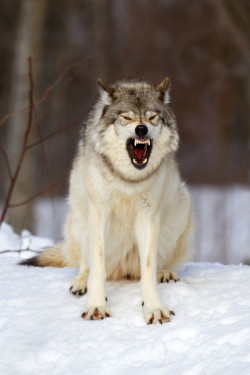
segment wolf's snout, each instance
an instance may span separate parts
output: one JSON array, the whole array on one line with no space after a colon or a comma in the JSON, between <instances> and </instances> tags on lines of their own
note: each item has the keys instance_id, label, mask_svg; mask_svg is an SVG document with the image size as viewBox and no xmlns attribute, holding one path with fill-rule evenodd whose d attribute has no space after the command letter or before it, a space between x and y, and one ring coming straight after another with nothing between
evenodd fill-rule
<instances>
[{"instance_id":1,"label":"wolf's snout","mask_svg":"<svg viewBox=\"0 0 250 375\"><path fill-rule=\"evenodd\" d=\"M135 128L135 132L137 136L141 139L148 133L148 129L146 125L139 125Z\"/></svg>"}]
</instances>

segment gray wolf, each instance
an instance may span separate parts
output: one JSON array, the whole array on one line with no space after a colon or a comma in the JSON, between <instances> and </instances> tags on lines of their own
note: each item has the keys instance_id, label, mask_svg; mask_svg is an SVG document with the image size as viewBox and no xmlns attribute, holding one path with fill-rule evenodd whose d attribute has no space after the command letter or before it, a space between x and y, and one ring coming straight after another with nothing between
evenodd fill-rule
<instances>
[{"instance_id":1,"label":"gray wolf","mask_svg":"<svg viewBox=\"0 0 250 375\"><path fill-rule=\"evenodd\" d=\"M86 308L82 314L83 319L90 320L101 319L111 316L107 306L107 300L105 287L106 279L113 280L126 277L140 279L143 312L147 324L168 322L174 313L171 308L162 304L157 288L157 282L178 281L178 276L172 269L179 263L190 259L191 253L192 223L191 205L188 189L181 179L175 157L179 142L178 130L175 118L169 106L169 81L166 77L157 87L145 81L135 80L118 81L109 86L99 79L99 96L84 124L70 177L69 200L69 210L65 227L64 239L54 247L27 261L21 263L30 265L63 267L68 266L75 266L79 268L79 272L70 285L70 292L79 296L88 292Z\"/></svg>"}]
</instances>

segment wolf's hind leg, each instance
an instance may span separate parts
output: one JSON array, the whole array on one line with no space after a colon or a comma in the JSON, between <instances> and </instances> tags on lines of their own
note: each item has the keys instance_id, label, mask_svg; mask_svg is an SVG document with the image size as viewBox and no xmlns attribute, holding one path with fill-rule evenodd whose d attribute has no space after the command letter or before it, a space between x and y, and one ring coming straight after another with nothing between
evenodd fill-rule
<instances>
[{"instance_id":1,"label":"wolf's hind leg","mask_svg":"<svg viewBox=\"0 0 250 375\"><path fill-rule=\"evenodd\" d=\"M88 274L88 270L85 268L80 268L79 274L75 276L72 281L69 289L71 293L77 296L81 296L87 293L87 284Z\"/></svg>"},{"instance_id":2,"label":"wolf's hind leg","mask_svg":"<svg viewBox=\"0 0 250 375\"><path fill-rule=\"evenodd\" d=\"M162 270L157 270L157 279L158 283L169 283L169 281L173 281L175 282L180 281L180 279L177 273L169 270L164 270L160 269Z\"/></svg>"}]
</instances>

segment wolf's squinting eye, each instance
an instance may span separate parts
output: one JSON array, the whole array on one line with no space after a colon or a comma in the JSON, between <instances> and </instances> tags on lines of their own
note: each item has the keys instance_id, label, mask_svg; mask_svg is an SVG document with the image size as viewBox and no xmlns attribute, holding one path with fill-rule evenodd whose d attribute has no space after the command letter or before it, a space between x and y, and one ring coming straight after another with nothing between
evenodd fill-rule
<instances>
[{"instance_id":1,"label":"wolf's squinting eye","mask_svg":"<svg viewBox=\"0 0 250 375\"><path fill-rule=\"evenodd\" d=\"M154 115L150 117L149 120L150 121L154 120L157 116L158 115Z\"/></svg>"},{"instance_id":2,"label":"wolf's squinting eye","mask_svg":"<svg viewBox=\"0 0 250 375\"><path fill-rule=\"evenodd\" d=\"M127 116L122 116L124 115L120 116L127 121L131 121L133 119Z\"/></svg>"}]
</instances>

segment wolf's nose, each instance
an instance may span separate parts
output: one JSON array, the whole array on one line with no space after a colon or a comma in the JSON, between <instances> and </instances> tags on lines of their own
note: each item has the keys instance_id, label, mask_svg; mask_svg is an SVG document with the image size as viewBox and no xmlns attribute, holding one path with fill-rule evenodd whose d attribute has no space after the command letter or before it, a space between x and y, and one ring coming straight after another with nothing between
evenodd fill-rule
<instances>
[{"instance_id":1,"label":"wolf's nose","mask_svg":"<svg viewBox=\"0 0 250 375\"><path fill-rule=\"evenodd\" d=\"M139 125L135 128L135 132L136 134L139 138L143 138L148 132L148 129L146 125Z\"/></svg>"}]
</instances>

